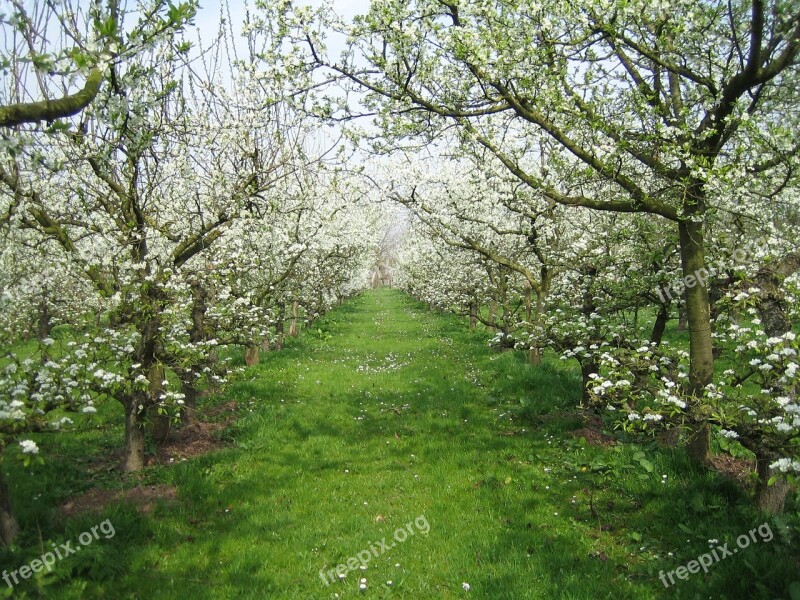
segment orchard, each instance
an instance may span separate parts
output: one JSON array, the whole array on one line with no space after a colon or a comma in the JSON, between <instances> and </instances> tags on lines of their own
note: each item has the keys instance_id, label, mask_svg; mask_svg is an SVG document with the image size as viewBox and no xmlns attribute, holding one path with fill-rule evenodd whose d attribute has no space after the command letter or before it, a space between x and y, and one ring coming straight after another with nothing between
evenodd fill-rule
<instances>
[{"instance_id":1,"label":"orchard","mask_svg":"<svg viewBox=\"0 0 800 600\"><path fill-rule=\"evenodd\" d=\"M662 597L675 591L688 597L800 598L800 235L800 8L795 1L497 0L342 0L199 4L194 0L10 1L0 6L0 558L0 598L159 597L414 598ZM705 559L726 543L742 552ZM70 538L82 553L55 553Z\"/></svg>"}]
</instances>

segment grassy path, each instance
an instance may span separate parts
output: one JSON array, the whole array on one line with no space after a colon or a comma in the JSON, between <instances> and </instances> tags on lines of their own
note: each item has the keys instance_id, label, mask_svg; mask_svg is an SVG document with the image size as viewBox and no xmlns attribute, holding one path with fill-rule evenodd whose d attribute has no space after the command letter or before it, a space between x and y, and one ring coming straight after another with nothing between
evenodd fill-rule
<instances>
[{"instance_id":1,"label":"grassy path","mask_svg":"<svg viewBox=\"0 0 800 600\"><path fill-rule=\"evenodd\" d=\"M595 447L568 432L582 425L572 412L577 390L575 375L559 366L529 369L512 354L496 354L487 349L485 336L468 332L461 321L426 312L398 292L374 291L338 309L286 351L271 354L233 386L228 395L249 409L229 434L231 447L164 471L161 478L178 486L180 505L163 507L147 518L122 507L106 515L117 525L118 536L97 553L100 573L88 571L48 597L167 598L213 599L238 598L480 598L484 599L676 597L658 580L658 569L673 569L708 549L707 539L738 534L761 523L734 486L716 476L698 474L688 469L680 454L645 448L649 469L631 448ZM759 575L745 573L742 560L730 559L673 587L683 598L704 590L735 595L760 581L773 582L788 577L783 559L777 544L748 549L747 565ZM361 553L367 568L348 570L341 581L333 569ZM88 517L70 527L73 532L96 520Z\"/></svg>"}]
</instances>

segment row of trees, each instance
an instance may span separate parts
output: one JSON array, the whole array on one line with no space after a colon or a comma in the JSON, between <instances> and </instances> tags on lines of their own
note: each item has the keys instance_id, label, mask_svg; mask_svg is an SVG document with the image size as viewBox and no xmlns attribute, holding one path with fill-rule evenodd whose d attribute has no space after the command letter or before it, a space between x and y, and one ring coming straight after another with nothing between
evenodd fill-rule
<instances>
[{"instance_id":1,"label":"row of trees","mask_svg":"<svg viewBox=\"0 0 800 600\"><path fill-rule=\"evenodd\" d=\"M622 429L652 433L656 428L686 426L703 417L719 435L735 438L755 454L760 471L759 502L766 508L779 509L787 489L781 479L799 467L796 452L798 417L796 398L798 345L790 324L798 322L796 253L792 231L774 230L769 238L757 238L722 218L714 222L710 244L719 260L709 265L709 273L698 275L711 289L716 359L727 366L697 400L689 389L689 355L682 346L663 339L667 323L685 311L680 288L697 283L683 281L677 242L665 228L651 228L636 215L597 215L523 197L518 183L484 165L455 162L436 172L428 160L390 169L398 177L385 192L408 210L410 225L399 254L397 284L431 305L469 317L473 328L479 321L497 334L491 342L501 347L527 349L530 363L538 365L546 348L578 363L582 374L584 406L606 412ZM776 472L781 480L775 485L767 485Z\"/></svg>"},{"instance_id":2,"label":"row of trees","mask_svg":"<svg viewBox=\"0 0 800 600\"><path fill-rule=\"evenodd\" d=\"M277 4L258 27L283 35L269 56L302 82L340 91L306 103L306 107L345 122L369 114L370 126L360 131L375 152L410 151L425 143L429 155L454 157L455 180L445 166L430 179L419 167L421 185L389 187L387 194L412 209L430 244L415 253L409 289L439 295L440 302L465 306L497 303L503 325L528 331L534 358L541 347L555 346L581 362L586 400L599 395L613 407L624 407L629 423L642 422L645 406L653 413L646 422L678 418L691 430L686 447L697 462L708 463L711 423L729 427L756 451L764 490L771 470L780 474L797 469L796 359L786 278L797 271L796 253L800 16L796 2L771 0L652 3L644 0L582 0L574 2L507 0L492 3L451 0L376 1L367 13L349 24L326 6L314 10ZM738 363L732 380L715 379L715 360L739 326L755 337L743 345L759 353L761 363ZM665 322L679 297L690 344L686 358L659 345ZM644 345L624 314L651 306L659 316ZM448 282L419 283L427 262L454 268ZM338 34L347 44L340 56L328 54L325 41ZM287 59L281 50L287 43L306 50L306 60ZM469 184L458 180L474 170L485 173ZM756 380L765 373L777 374L759 389ZM723 300L722 295L738 286L743 289Z\"/></svg>"},{"instance_id":3,"label":"row of trees","mask_svg":"<svg viewBox=\"0 0 800 600\"><path fill-rule=\"evenodd\" d=\"M86 13L65 4L47 4L46 15L30 15L20 2L3 24L24 46L5 48L6 75L0 167L0 212L3 228L0 333L0 454L6 447L28 461L39 449L25 434L68 429L76 414L93 414L101 402L117 400L126 427L122 470L135 471L145 466L145 439L149 432L159 443L178 422L190 424L201 392L224 382L226 369L219 359L220 346L244 346L246 364L255 364L261 351L282 346L284 335L296 335L302 320L309 322L366 285L386 218L367 202L362 183L342 168L342 156L332 152L333 145L284 100L287 93L278 82L255 69L253 57L240 61L230 58L237 50L224 27L216 43L198 47L186 41L196 5L156 3L124 7L113 1L104 7L92 4ZM71 94L72 76L65 73L62 94L37 85L67 60L97 89ZM0 479L0 539L10 544L17 531L5 484ZM31 46L54 29L64 35L48 55ZM64 44L85 40L82 54ZM55 110L66 101L70 110Z\"/></svg>"}]
</instances>

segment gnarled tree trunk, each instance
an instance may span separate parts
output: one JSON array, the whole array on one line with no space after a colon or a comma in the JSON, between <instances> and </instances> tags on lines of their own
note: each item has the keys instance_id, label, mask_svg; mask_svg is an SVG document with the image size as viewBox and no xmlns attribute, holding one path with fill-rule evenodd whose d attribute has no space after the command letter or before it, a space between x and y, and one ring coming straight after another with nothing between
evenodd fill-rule
<instances>
[{"instance_id":1,"label":"gnarled tree trunk","mask_svg":"<svg viewBox=\"0 0 800 600\"><path fill-rule=\"evenodd\" d=\"M152 404L149 410L151 414L150 422L151 426L151 434L154 441L159 444L163 444L168 439L171 427L170 422L170 416L165 410L160 408L161 402L160 397L163 391L163 383L165 375L164 367L161 363L157 363L151 366L149 377L149 386L148 390L150 395Z\"/></svg>"},{"instance_id":2,"label":"gnarled tree trunk","mask_svg":"<svg viewBox=\"0 0 800 600\"><path fill-rule=\"evenodd\" d=\"M137 394L130 398L125 404L125 446L123 460L121 467L124 472L132 472L141 470L144 466L145 434L145 410L139 410L140 401L146 401Z\"/></svg>"}]
</instances>

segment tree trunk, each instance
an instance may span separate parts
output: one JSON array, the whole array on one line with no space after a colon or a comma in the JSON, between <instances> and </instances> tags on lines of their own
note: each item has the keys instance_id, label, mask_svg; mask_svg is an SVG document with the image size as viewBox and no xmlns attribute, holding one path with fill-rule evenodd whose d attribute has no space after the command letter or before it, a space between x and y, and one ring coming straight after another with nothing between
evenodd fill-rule
<instances>
[{"instance_id":1,"label":"tree trunk","mask_svg":"<svg viewBox=\"0 0 800 600\"><path fill-rule=\"evenodd\" d=\"M716 319L719 315L720 311L719 306L719 302L728 291L730 287L734 282L733 278L729 276L727 277L718 277L712 278L709 282L709 296L710 314L712 319Z\"/></svg>"},{"instance_id":2,"label":"tree trunk","mask_svg":"<svg viewBox=\"0 0 800 600\"><path fill-rule=\"evenodd\" d=\"M541 364L542 360L541 351L539 348L530 348L528 355L528 364L536 366Z\"/></svg>"},{"instance_id":3,"label":"tree trunk","mask_svg":"<svg viewBox=\"0 0 800 600\"><path fill-rule=\"evenodd\" d=\"M778 260L760 268L756 276L757 287L761 290L760 301L757 308L761 319L764 330L768 336L779 336L790 330L792 325L788 312L788 304L780 286L785 279L800 270L800 252L791 252Z\"/></svg>"},{"instance_id":4,"label":"tree trunk","mask_svg":"<svg viewBox=\"0 0 800 600\"><path fill-rule=\"evenodd\" d=\"M756 467L758 477L755 492L755 501L759 509L770 514L779 514L784 511L786 498L789 488L786 480L779 477L773 485L768 485L769 479L776 473L769 468L770 464L776 460L778 456L768 452L757 452Z\"/></svg>"},{"instance_id":5,"label":"tree trunk","mask_svg":"<svg viewBox=\"0 0 800 600\"><path fill-rule=\"evenodd\" d=\"M678 318L677 331L681 332L686 331L687 327L687 321L685 305L684 301L678 301Z\"/></svg>"},{"instance_id":6,"label":"tree trunk","mask_svg":"<svg viewBox=\"0 0 800 600\"><path fill-rule=\"evenodd\" d=\"M182 391L184 395L184 403L181 409L181 421L184 427L191 425L194 420L195 416L197 401L199 394L195 385L196 377L196 371L191 369L182 376Z\"/></svg>"},{"instance_id":7,"label":"tree trunk","mask_svg":"<svg viewBox=\"0 0 800 600\"><path fill-rule=\"evenodd\" d=\"M531 333L533 334L540 325L544 316L546 299L549 291L550 282L552 278L552 274L546 266L542 266L540 272L540 286L536 293L535 309L533 306L529 314L528 319L531 324ZM528 356L528 363L531 365L540 365L542 361L542 349L539 347L531 347Z\"/></svg>"},{"instance_id":8,"label":"tree trunk","mask_svg":"<svg viewBox=\"0 0 800 600\"><path fill-rule=\"evenodd\" d=\"M510 312L508 290L508 274L505 268L500 268L499 284L499 293L501 302L502 314L501 312L502 325L502 329L506 334L509 329Z\"/></svg>"},{"instance_id":9,"label":"tree trunk","mask_svg":"<svg viewBox=\"0 0 800 600\"><path fill-rule=\"evenodd\" d=\"M258 365L260 359L258 346L246 346L244 353L244 360L247 367Z\"/></svg>"},{"instance_id":10,"label":"tree trunk","mask_svg":"<svg viewBox=\"0 0 800 600\"><path fill-rule=\"evenodd\" d=\"M702 224L688 219L679 223L680 244L683 276L686 283L684 292L690 342L689 391L695 398L700 398L706 385L712 382L714 365L712 337L708 291L704 281L697 281L699 274L706 273ZM694 417L694 427L687 446L687 450L691 458L700 464L708 465L710 461L710 430L703 414Z\"/></svg>"},{"instance_id":11,"label":"tree trunk","mask_svg":"<svg viewBox=\"0 0 800 600\"><path fill-rule=\"evenodd\" d=\"M785 300L776 292L763 294L758 306L758 310L765 333L770 337L782 335L791 329L791 321L787 313Z\"/></svg>"},{"instance_id":12,"label":"tree trunk","mask_svg":"<svg viewBox=\"0 0 800 600\"><path fill-rule=\"evenodd\" d=\"M125 407L126 412L125 419L125 447L122 468L123 472L132 472L141 470L144 466L145 435L144 422L144 411L138 411L139 400L136 395L128 400Z\"/></svg>"},{"instance_id":13,"label":"tree trunk","mask_svg":"<svg viewBox=\"0 0 800 600\"><path fill-rule=\"evenodd\" d=\"M581 359L580 361L582 378L582 405L586 407L590 406L592 401L589 392L589 385L592 380L591 375L597 373L599 369L599 366L596 360L592 359Z\"/></svg>"},{"instance_id":14,"label":"tree trunk","mask_svg":"<svg viewBox=\"0 0 800 600\"><path fill-rule=\"evenodd\" d=\"M199 395L196 385L202 364L192 364L188 369L173 367L180 376L184 398L184 402L180 412L181 423L185 427L191 425L195 418L197 402ZM206 323L205 319L208 299L212 292L213 288L206 288L200 280L195 280L190 282L193 297L192 314L192 326L190 336L192 343L197 344L207 339ZM212 356L210 351L209 356L205 362L207 366L212 366Z\"/></svg>"},{"instance_id":15,"label":"tree trunk","mask_svg":"<svg viewBox=\"0 0 800 600\"><path fill-rule=\"evenodd\" d=\"M690 433L690 435L685 447L687 453L691 460L695 463L706 467L711 465L711 453L710 448L711 434L711 430L708 422L705 421L697 423Z\"/></svg>"},{"instance_id":16,"label":"tree trunk","mask_svg":"<svg viewBox=\"0 0 800 600\"><path fill-rule=\"evenodd\" d=\"M52 330L52 320L47 301L43 298L40 302L38 308L37 331L37 338L41 340L48 338Z\"/></svg>"},{"instance_id":17,"label":"tree trunk","mask_svg":"<svg viewBox=\"0 0 800 600\"><path fill-rule=\"evenodd\" d=\"M299 304L297 300L292 302L291 313L291 317L289 333L290 337L296 337L299 335L298 322L298 310Z\"/></svg>"},{"instance_id":18,"label":"tree trunk","mask_svg":"<svg viewBox=\"0 0 800 600\"><path fill-rule=\"evenodd\" d=\"M275 349L280 351L283 347L284 339L285 307L285 304L281 303L278 306L278 317L275 326L276 335L275 344Z\"/></svg>"},{"instance_id":19,"label":"tree trunk","mask_svg":"<svg viewBox=\"0 0 800 600\"><path fill-rule=\"evenodd\" d=\"M168 439L171 427L169 414L164 406L160 397L163 391L163 384L165 373L163 364L156 363L151 366L149 374L149 383L148 390L150 397L150 405L149 410L151 414L150 422L151 426L151 434L154 441L159 444L163 444Z\"/></svg>"},{"instance_id":20,"label":"tree trunk","mask_svg":"<svg viewBox=\"0 0 800 600\"><path fill-rule=\"evenodd\" d=\"M665 328L669 318L669 305L661 303L653 328L650 339L650 342L660 346L662 341Z\"/></svg>"},{"instance_id":21,"label":"tree trunk","mask_svg":"<svg viewBox=\"0 0 800 600\"><path fill-rule=\"evenodd\" d=\"M470 325L470 330L475 330L477 325L477 313L478 309L477 304L477 300L473 299L470 303L469 307Z\"/></svg>"},{"instance_id":22,"label":"tree trunk","mask_svg":"<svg viewBox=\"0 0 800 600\"><path fill-rule=\"evenodd\" d=\"M0 544L7 546L11 545L19 532L19 527L13 512L8 487L3 477L2 473L0 473Z\"/></svg>"}]
</instances>

